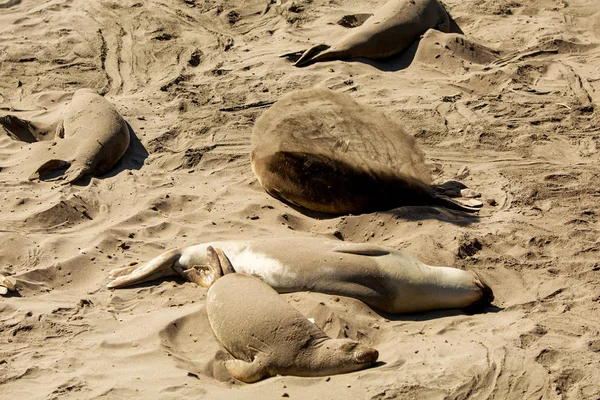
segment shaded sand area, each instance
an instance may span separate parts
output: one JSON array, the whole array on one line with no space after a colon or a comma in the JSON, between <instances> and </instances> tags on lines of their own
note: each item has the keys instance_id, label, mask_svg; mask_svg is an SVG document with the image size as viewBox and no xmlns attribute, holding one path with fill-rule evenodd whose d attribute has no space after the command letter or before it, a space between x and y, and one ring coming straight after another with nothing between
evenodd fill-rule
<instances>
[{"instance_id":1,"label":"shaded sand area","mask_svg":"<svg viewBox=\"0 0 600 400\"><path fill-rule=\"evenodd\" d=\"M599 125L600 77L600 7L597 0L445 1L465 38L431 31L405 53L386 61L355 60L318 63L300 70L278 55L298 50L341 36L348 29L335 23L347 15L371 13L382 1L211 1L38 1L0 0L0 115L12 114L37 121L39 128L50 125L75 89L90 87L107 96L131 126L136 138L118 166L102 178L87 178L72 187L25 180L40 164L23 150L28 144L13 139L0 128L0 272L18 277L19 295L0 298L0 388L8 398L231 398L376 399L408 398L593 399L600 398L600 225ZM181 281L171 280L115 291L104 289L110 269L146 261L170 248L208 241L297 235L325 237L380 244L409 252L428 264L473 269L486 279L496 294L495 307L471 316L459 310L402 316L379 315L355 300L314 293L289 294L284 297L332 337L351 337L379 349L381 364L375 368L328 378L275 377L252 385L233 383L222 367L219 346L210 329L204 305L206 290ZM318 85L351 94L357 101L377 108L405 127L423 150L437 182L456 177L481 194L484 206L478 217L431 207L407 207L357 216L313 219L267 196L252 173L248 154L253 123L269 105L288 92Z\"/></svg>"}]
</instances>

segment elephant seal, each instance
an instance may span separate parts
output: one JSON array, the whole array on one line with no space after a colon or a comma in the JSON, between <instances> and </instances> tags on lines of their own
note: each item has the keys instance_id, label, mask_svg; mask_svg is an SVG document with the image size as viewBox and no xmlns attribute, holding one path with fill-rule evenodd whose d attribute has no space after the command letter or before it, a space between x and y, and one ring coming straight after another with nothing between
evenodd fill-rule
<instances>
[{"instance_id":1,"label":"elephant seal","mask_svg":"<svg viewBox=\"0 0 600 400\"><path fill-rule=\"evenodd\" d=\"M423 154L412 137L380 111L357 103L351 96L324 88L313 88L293 92L285 95L260 116L254 125L251 140L251 166L261 185L272 196L287 203L312 211L337 215L362 213L385 210L408 205L431 205L472 212L479 209L461 204L439 193L430 185L431 179Z\"/></svg>"},{"instance_id":2,"label":"elephant seal","mask_svg":"<svg viewBox=\"0 0 600 400\"><path fill-rule=\"evenodd\" d=\"M300 67L306 66L319 61L337 60L351 58L381 59L397 54L405 49L430 28L435 28L444 32L450 32L450 18L444 7L436 0L390 0L377 10L364 24L348 33L332 46L321 44L306 50L294 65ZM281 56L289 56L294 53Z\"/></svg>"},{"instance_id":3,"label":"elephant seal","mask_svg":"<svg viewBox=\"0 0 600 400\"><path fill-rule=\"evenodd\" d=\"M356 341L348 339L332 339L287 302L274 290L259 279L246 274L230 274L216 281L208 291L206 305L209 322L217 339L235 359L225 361L225 367L234 378L247 383L251 383L274 375L321 376L352 372L369 367L377 361L378 351Z\"/></svg>"},{"instance_id":4,"label":"elephant seal","mask_svg":"<svg viewBox=\"0 0 600 400\"><path fill-rule=\"evenodd\" d=\"M75 92L71 101L64 111L63 118L57 126L55 137L58 144L50 149L55 157L45 162L30 176L28 180L44 179L44 175L57 170L67 169L61 174L64 184L72 183L89 174L100 175L109 171L123 155L129 146L130 140L130 133L127 124L114 106L103 97L88 89L80 89Z\"/></svg>"},{"instance_id":5,"label":"elephant seal","mask_svg":"<svg viewBox=\"0 0 600 400\"><path fill-rule=\"evenodd\" d=\"M167 276L180 275L207 288L225 274L244 273L257 276L279 293L312 291L355 298L378 310L395 314L442 309L486 306L495 298L490 287L474 273L454 268L428 266L417 259L400 251L376 245L344 242L320 238L302 237L288 238L211 242L168 251L139 267L134 266L124 267L110 271L108 288L118 288Z\"/></svg>"}]
</instances>

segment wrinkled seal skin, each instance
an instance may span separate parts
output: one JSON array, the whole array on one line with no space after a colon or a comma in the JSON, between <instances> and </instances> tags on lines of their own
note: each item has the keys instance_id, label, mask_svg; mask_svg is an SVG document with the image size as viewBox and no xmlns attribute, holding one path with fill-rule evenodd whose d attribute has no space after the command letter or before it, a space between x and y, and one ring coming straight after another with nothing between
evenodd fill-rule
<instances>
[{"instance_id":1,"label":"wrinkled seal skin","mask_svg":"<svg viewBox=\"0 0 600 400\"><path fill-rule=\"evenodd\" d=\"M289 304L274 290L259 279L245 274L229 274L218 280L208 291L206 305L209 322L217 339L236 360L226 360L225 367L233 377L249 384L274 375L319 376L346 373L366 368L374 364L378 357L378 351L351 339L332 339Z\"/></svg>"},{"instance_id":2,"label":"wrinkled seal skin","mask_svg":"<svg viewBox=\"0 0 600 400\"><path fill-rule=\"evenodd\" d=\"M179 275L208 288L224 275L244 273L256 276L280 293L303 291L312 291L355 298L378 310L394 314L454 308L477 308L489 305L494 298L491 288L475 273L454 268L429 266L411 256L396 250L376 245L343 242L315 237L290 238L211 242L168 251L139 267L132 266L111 270L109 288L119 288L167 276Z\"/></svg>"},{"instance_id":3,"label":"wrinkled seal skin","mask_svg":"<svg viewBox=\"0 0 600 400\"><path fill-rule=\"evenodd\" d=\"M28 179L42 179L43 175L56 170L67 168L62 176L64 184L72 183L87 175L102 175L111 169L119 160L128 148L130 141L130 134L127 124L114 106L103 97L88 89L80 89L74 93L71 103L66 107L63 117L56 130L57 148L57 153L68 159L51 159L40 166Z\"/></svg>"},{"instance_id":4,"label":"wrinkled seal skin","mask_svg":"<svg viewBox=\"0 0 600 400\"><path fill-rule=\"evenodd\" d=\"M372 59L385 58L401 52L429 29L434 28L444 32L450 32L450 19L444 7L436 0L390 0L379 9L361 26L354 29L331 47L326 45L319 45L307 50L296 62L294 66L303 67L319 61L338 60L358 57Z\"/></svg>"}]
</instances>

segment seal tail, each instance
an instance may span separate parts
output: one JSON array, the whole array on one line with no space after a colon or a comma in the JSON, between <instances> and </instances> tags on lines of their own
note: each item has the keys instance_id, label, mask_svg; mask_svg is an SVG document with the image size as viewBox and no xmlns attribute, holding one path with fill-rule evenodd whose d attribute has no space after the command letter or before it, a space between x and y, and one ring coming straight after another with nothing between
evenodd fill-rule
<instances>
[{"instance_id":1,"label":"seal tail","mask_svg":"<svg viewBox=\"0 0 600 400\"><path fill-rule=\"evenodd\" d=\"M307 66L314 63L318 61L326 60L330 53L324 51L330 48L330 45L321 44L312 47L305 51L301 56L293 65L297 67L302 67Z\"/></svg>"},{"instance_id":2,"label":"seal tail","mask_svg":"<svg viewBox=\"0 0 600 400\"><path fill-rule=\"evenodd\" d=\"M135 284L149 281L163 277L178 275L177 271L173 268L177 260L181 257L181 253L180 249L173 249L162 254L143 265L137 268L131 267L127 267L116 269L110 272L109 277L112 281L105 285L109 288L121 288Z\"/></svg>"},{"instance_id":3,"label":"seal tail","mask_svg":"<svg viewBox=\"0 0 600 400\"><path fill-rule=\"evenodd\" d=\"M55 180L59 177L63 175L66 171L60 174L56 177L48 178L47 175L53 172L60 170L66 170L71 167L71 163L67 161L58 159L52 159L42 164L34 173L29 176L28 180L32 181L37 179L40 180Z\"/></svg>"}]
</instances>

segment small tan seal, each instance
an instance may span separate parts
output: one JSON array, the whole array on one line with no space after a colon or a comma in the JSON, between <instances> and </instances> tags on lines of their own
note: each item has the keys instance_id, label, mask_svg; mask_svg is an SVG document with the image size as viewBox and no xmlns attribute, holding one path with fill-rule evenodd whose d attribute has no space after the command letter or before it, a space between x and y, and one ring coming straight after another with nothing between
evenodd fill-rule
<instances>
[{"instance_id":1,"label":"small tan seal","mask_svg":"<svg viewBox=\"0 0 600 400\"><path fill-rule=\"evenodd\" d=\"M299 67L304 66L320 61L336 60L361 57L361 58L376 59L385 58L400 53L430 28L435 28L448 33L450 29L450 19L444 7L436 0L390 0L377 10L363 25L354 29L332 46L321 44L313 47L305 51L295 64ZM289 56L295 53L290 53L281 57Z\"/></svg>"},{"instance_id":2,"label":"small tan seal","mask_svg":"<svg viewBox=\"0 0 600 400\"><path fill-rule=\"evenodd\" d=\"M319 376L346 373L366 368L374 364L378 357L378 351L356 341L348 339L332 339L289 304L274 290L259 279L245 274L229 274L218 280L208 291L206 305L209 322L217 339L236 360L226 360L225 367L233 377L244 382L251 383L274 375Z\"/></svg>"},{"instance_id":3,"label":"small tan seal","mask_svg":"<svg viewBox=\"0 0 600 400\"><path fill-rule=\"evenodd\" d=\"M56 170L67 169L62 175L65 184L72 183L89 174L100 175L110 170L124 154L130 144L130 135L128 126L114 106L103 97L88 89L79 89L74 94L72 100L65 110L62 121L58 125L56 132L57 145L50 150L55 157L43 163L28 179L43 179L44 175Z\"/></svg>"}]
</instances>

